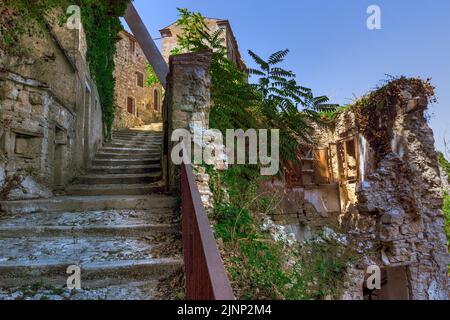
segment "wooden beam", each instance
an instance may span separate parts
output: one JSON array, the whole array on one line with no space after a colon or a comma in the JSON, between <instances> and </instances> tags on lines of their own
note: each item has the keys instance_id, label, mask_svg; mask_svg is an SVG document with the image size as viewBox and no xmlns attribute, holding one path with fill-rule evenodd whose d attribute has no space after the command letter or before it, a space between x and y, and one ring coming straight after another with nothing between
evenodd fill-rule
<instances>
[{"instance_id":1,"label":"wooden beam","mask_svg":"<svg viewBox=\"0 0 450 320\"><path fill-rule=\"evenodd\" d=\"M147 59L154 69L155 73L163 87L166 88L166 78L169 72L169 68L162 55L144 24L133 4L130 2L126 11L124 17L133 34L143 51Z\"/></svg>"}]
</instances>

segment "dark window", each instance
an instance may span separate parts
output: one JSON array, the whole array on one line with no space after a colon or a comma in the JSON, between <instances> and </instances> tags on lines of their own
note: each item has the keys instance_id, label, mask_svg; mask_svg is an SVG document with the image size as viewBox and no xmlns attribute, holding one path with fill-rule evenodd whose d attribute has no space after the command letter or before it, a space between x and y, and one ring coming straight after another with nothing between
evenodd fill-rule
<instances>
[{"instance_id":1,"label":"dark window","mask_svg":"<svg viewBox=\"0 0 450 320\"><path fill-rule=\"evenodd\" d=\"M130 114L134 114L134 98L130 97L128 97L127 100L127 110Z\"/></svg>"},{"instance_id":2,"label":"dark window","mask_svg":"<svg viewBox=\"0 0 450 320\"><path fill-rule=\"evenodd\" d=\"M129 48L130 52L134 54L135 53L136 45L135 41L133 39L129 39Z\"/></svg>"},{"instance_id":3,"label":"dark window","mask_svg":"<svg viewBox=\"0 0 450 320\"><path fill-rule=\"evenodd\" d=\"M160 103L160 99L159 92L156 88L154 91L154 110L159 110Z\"/></svg>"},{"instance_id":4,"label":"dark window","mask_svg":"<svg viewBox=\"0 0 450 320\"><path fill-rule=\"evenodd\" d=\"M142 88L144 87L144 77L142 73L140 72L136 72L136 80L137 86L138 86Z\"/></svg>"}]
</instances>

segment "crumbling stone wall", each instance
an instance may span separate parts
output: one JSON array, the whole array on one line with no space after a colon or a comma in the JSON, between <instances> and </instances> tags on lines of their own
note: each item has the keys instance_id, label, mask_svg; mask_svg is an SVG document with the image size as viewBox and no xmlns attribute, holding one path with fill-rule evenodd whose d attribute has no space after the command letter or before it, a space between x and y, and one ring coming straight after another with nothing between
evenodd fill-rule
<instances>
[{"instance_id":1,"label":"crumbling stone wall","mask_svg":"<svg viewBox=\"0 0 450 320\"><path fill-rule=\"evenodd\" d=\"M114 129L118 130L162 121L162 111L163 89L159 83L148 87L145 83L147 79L147 73L146 69L149 63L145 57L144 53L134 36L124 31L119 33L120 40L117 43L117 47L115 57L115 65L114 76L116 80L115 89L115 96L117 107L116 113L113 125ZM127 98L130 97L134 99L135 110L131 113L127 111ZM136 71L143 75L143 87L138 85L136 77ZM155 89L158 96L157 103L155 107Z\"/></svg>"},{"instance_id":2,"label":"crumbling stone wall","mask_svg":"<svg viewBox=\"0 0 450 320\"><path fill-rule=\"evenodd\" d=\"M20 46L32 49L16 55L0 51L0 58L0 171L4 177L0 182L0 190L6 200L50 197L54 190L64 188L85 166L91 157L102 144L102 116L97 89L90 75L86 60L85 36L83 30L72 30L55 23L38 36L24 35L20 41ZM15 180L18 184L11 189L12 184L6 182Z\"/></svg>"},{"instance_id":3,"label":"crumbling stone wall","mask_svg":"<svg viewBox=\"0 0 450 320\"><path fill-rule=\"evenodd\" d=\"M448 254L444 230L443 195L432 130L428 126L425 116L429 101L432 101L432 87L427 83L417 79L406 79L402 78L389 83L384 87L362 99L337 116L333 128L318 135L320 143L335 143L343 137L354 135L358 142L358 180L353 182L340 181L340 188L342 208L340 220L340 232L348 234L363 257L350 271L343 298L354 299L362 298L362 288L366 270L369 265L377 265L382 268L405 267L407 271L407 283L410 299L448 299ZM335 158L331 161L337 163L339 159Z\"/></svg>"}]
</instances>

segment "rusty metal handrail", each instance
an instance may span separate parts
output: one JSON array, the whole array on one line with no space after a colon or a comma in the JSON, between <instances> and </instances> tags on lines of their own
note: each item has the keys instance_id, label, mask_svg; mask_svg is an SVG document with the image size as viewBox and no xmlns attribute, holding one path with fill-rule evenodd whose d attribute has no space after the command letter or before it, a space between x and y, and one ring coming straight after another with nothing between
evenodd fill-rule
<instances>
[{"instance_id":1,"label":"rusty metal handrail","mask_svg":"<svg viewBox=\"0 0 450 320\"><path fill-rule=\"evenodd\" d=\"M183 164L181 170L182 211L183 229L184 258L186 278L186 297L190 300L235 300L222 260L220 256L214 236L211 227L202 203L200 195L190 165Z\"/></svg>"}]
</instances>

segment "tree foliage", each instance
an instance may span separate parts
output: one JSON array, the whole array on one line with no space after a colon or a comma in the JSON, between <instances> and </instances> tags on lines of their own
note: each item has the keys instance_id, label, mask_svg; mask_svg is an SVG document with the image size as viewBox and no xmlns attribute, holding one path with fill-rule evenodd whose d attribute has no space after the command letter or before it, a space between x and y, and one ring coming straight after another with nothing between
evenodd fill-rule
<instances>
[{"instance_id":1,"label":"tree foliage","mask_svg":"<svg viewBox=\"0 0 450 320\"><path fill-rule=\"evenodd\" d=\"M241 70L231 61L227 57L227 49L224 44L224 35L221 29L214 31L210 30L204 17L199 13L193 13L185 9L179 9L180 17L177 24L183 31L178 37L178 45L171 53L175 54L186 52L197 52L205 50L212 50L212 61L211 65L212 87L211 92L213 103L210 115L210 127L222 130L238 128L245 130L249 128L260 129L280 129L280 149L282 158L296 161L296 150L303 144L313 143L311 136L313 132L312 122L321 123L321 112L334 110L337 106L328 103L328 98L324 96L315 97L310 89L297 84L295 74L280 67L290 50L277 51L265 60L252 51L248 52L259 68L255 69ZM252 84L248 82L248 75L246 71L258 78L257 83Z\"/></svg>"},{"instance_id":2,"label":"tree foliage","mask_svg":"<svg viewBox=\"0 0 450 320\"><path fill-rule=\"evenodd\" d=\"M149 87L150 87L156 84L160 83L160 82L153 68L149 63L146 68L146 74L147 78L146 81L146 86Z\"/></svg>"}]
</instances>

